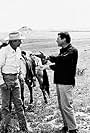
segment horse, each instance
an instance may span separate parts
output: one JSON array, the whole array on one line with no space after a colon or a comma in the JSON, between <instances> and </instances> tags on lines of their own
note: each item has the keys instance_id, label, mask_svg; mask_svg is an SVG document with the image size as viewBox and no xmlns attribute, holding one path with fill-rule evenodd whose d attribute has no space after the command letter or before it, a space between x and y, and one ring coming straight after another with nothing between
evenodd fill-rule
<instances>
[{"instance_id":1,"label":"horse","mask_svg":"<svg viewBox=\"0 0 90 133\"><path fill-rule=\"evenodd\" d=\"M49 86L49 82L47 72L46 70L42 70L40 69L40 65L43 65L47 63L47 62L43 53L41 51L40 54L36 54L32 55L33 54L26 54L29 52L25 51L22 51L22 57L21 59L22 65L20 66L24 67L24 74L25 72L24 76L25 82L29 89L30 93L30 104L33 103L33 95L32 91L34 86L35 88L36 84L35 82L36 78L39 83L41 91L42 91L45 103L47 104L46 92L47 93L49 97L50 95ZM21 89L21 97L23 104L23 108L24 106L24 82L22 82L20 78L19 78Z\"/></svg>"}]
</instances>

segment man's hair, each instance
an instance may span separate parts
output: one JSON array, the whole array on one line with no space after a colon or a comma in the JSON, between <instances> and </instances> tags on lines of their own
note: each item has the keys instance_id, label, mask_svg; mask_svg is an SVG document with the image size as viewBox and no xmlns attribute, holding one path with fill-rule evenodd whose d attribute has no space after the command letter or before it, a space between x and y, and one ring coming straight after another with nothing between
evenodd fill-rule
<instances>
[{"instance_id":1,"label":"man's hair","mask_svg":"<svg viewBox=\"0 0 90 133\"><path fill-rule=\"evenodd\" d=\"M13 43L14 40L9 40L10 45L12 43ZM20 39L16 39L19 41L20 41L21 44L21 41ZM16 41L16 40L15 40L15 41Z\"/></svg>"},{"instance_id":2,"label":"man's hair","mask_svg":"<svg viewBox=\"0 0 90 133\"><path fill-rule=\"evenodd\" d=\"M66 38L66 43L70 43L71 39L71 38L68 32L62 32L58 33L58 34L61 38L62 39Z\"/></svg>"}]
</instances>

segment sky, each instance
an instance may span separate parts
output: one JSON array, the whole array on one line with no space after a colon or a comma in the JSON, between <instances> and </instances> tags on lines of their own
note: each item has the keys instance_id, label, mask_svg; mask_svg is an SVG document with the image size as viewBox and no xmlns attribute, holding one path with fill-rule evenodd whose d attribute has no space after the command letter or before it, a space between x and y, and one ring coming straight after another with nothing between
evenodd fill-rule
<instances>
[{"instance_id":1,"label":"sky","mask_svg":"<svg viewBox=\"0 0 90 133\"><path fill-rule=\"evenodd\" d=\"M33 30L53 30L58 29L56 30L62 29L69 29L71 30L76 29L74 30L81 29L85 29L90 30L90 0L0 0L0 32L14 31L24 26L26 26L32 29Z\"/></svg>"}]
</instances>

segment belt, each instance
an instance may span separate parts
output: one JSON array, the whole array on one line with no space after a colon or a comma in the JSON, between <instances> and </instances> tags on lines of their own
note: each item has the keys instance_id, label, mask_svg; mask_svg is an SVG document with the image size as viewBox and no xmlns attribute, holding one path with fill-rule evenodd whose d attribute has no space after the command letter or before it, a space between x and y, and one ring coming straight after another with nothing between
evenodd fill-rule
<instances>
[{"instance_id":1,"label":"belt","mask_svg":"<svg viewBox=\"0 0 90 133\"><path fill-rule=\"evenodd\" d=\"M7 73L3 73L3 75L10 75L17 76L18 73L13 73L15 74L10 73L6 74Z\"/></svg>"}]
</instances>

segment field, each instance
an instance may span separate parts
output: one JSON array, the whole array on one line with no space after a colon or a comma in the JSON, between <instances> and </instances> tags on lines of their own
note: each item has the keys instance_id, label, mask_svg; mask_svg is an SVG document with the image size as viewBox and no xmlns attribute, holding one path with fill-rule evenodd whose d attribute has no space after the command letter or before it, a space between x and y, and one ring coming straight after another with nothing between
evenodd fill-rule
<instances>
[{"instance_id":1,"label":"field","mask_svg":"<svg viewBox=\"0 0 90 133\"><path fill-rule=\"evenodd\" d=\"M72 38L72 44L78 49L79 53L78 63L77 68L76 81L76 85L73 91L73 99L74 103L73 104L78 127L80 131L80 133L90 133L90 32L70 32L70 34ZM58 133L59 129L63 126L62 118L60 112L58 108L57 97L55 86L53 83L53 73L51 70L47 70L50 84L50 99L47 95L48 103L49 104L45 104L41 90L39 89L39 85L37 81L37 85L33 90L34 98L34 102L31 107L30 105L29 107L25 114L26 114L26 118L28 123L28 128L30 125L33 129L33 133ZM45 32L47 31L42 32L36 31L32 31L29 39L27 39L25 43L22 44L21 48L22 50L26 50L34 52L38 52L41 51L45 53L46 55L50 55L54 54L54 55L58 54L59 50L57 46L56 40L57 34L59 32ZM25 103L27 107L29 104L29 91L26 85L25 86ZM14 124L15 124L15 120L13 117L12 122L12 127L16 128ZM12 129L12 133L13 131L15 129Z\"/></svg>"}]
</instances>

